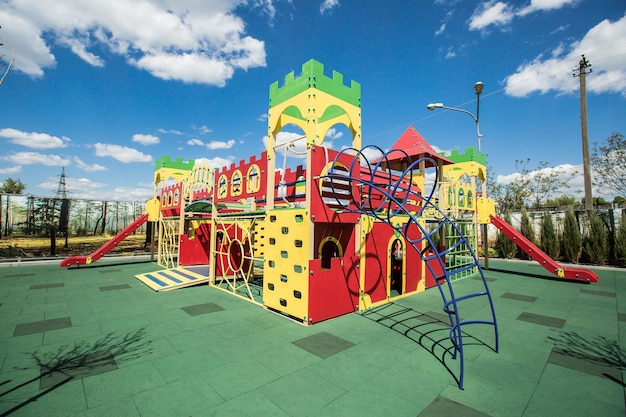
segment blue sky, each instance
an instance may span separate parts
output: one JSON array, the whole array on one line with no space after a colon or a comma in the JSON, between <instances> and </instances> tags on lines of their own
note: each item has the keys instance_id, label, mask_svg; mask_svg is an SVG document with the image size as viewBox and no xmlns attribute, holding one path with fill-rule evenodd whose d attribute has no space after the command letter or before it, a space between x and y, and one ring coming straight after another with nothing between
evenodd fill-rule
<instances>
[{"instance_id":1,"label":"blue sky","mask_svg":"<svg viewBox=\"0 0 626 417\"><path fill-rule=\"evenodd\" d=\"M154 160L164 155L189 159L208 159L217 167L261 153L265 148L269 85L294 70L297 75L303 63L312 58L362 85L363 143L389 148L410 124L440 151L476 146L475 123L463 113L441 110L427 111L427 103L435 102L476 112L474 83L481 80L485 85L480 102L481 149L488 154L488 165L500 182L515 179L515 160L530 158L532 167L543 161L564 172L582 171L579 80L571 75L584 53L594 71L587 76L589 143L605 140L613 132L626 133L626 3L622 0L509 0L505 1L417 0L186 0L5 0L0 2L0 36L5 63L15 54L14 66L0 87L0 182L9 177L25 182L29 194L54 196L61 171L65 167L67 189L71 197L120 200L143 200L151 197ZM347 131L338 128L328 140L336 149L348 143ZM578 174L567 191L582 198L582 174Z\"/></svg>"}]
</instances>

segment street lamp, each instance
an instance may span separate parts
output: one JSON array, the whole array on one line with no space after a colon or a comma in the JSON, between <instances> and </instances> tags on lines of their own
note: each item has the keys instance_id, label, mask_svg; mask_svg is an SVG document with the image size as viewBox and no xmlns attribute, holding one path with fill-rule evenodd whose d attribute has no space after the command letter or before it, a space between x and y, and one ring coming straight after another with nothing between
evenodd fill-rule
<instances>
[{"instance_id":1,"label":"street lamp","mask_svg":"<svg viewBox=\"0 0 626 417\"><path fill-rule=\"evenodd\" d=\"M464 113L469 115L474 121L476 125L478 150L481 151L481 139L483 135L480 133L479 122L479 99L483 89L484 85L481 81L474 84L474 90L477 97L477 104L476 115L464 109L446 106L442 102L436 103L431 103L426 106L428 110L432 111L436 109L443 109L455 111Z\"/></svg>"},{"instance_id":2,"label":"street lamp","mask_svg":"<svg viewBox=\"0 0 626 417\"><path fill-rule=\"evenodd\" d=\"M427 105L427 109L431 111L438 109L443 109L455 111L467 114L474 120L476 126L478 151L481 151L481 139L483 135L480 133L479 120L479 114L480 106L479 104L480 96L485 85L479 81L474 84L474 91L476 95L476 115L464 109L449 107L440 102L436 103L431 103ZM483 224L482 236L483 235L484 268L489 270L488 236L488 224ZM483 196L486 197L486 177L483 184Z\"/></svg>"}]
</instances>

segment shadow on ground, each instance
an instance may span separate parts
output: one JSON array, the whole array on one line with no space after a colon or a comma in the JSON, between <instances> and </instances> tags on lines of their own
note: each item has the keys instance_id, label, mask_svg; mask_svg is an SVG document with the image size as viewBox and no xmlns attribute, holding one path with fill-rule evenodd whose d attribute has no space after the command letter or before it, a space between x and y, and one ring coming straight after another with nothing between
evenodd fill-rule
<instances>
[{"instance_id":1,"label":"shadow on ground","mask_svg":"<svg viewBox=\"0 0 626 417\"><path fill-rule=\"evenodd\" d=\"M423 313L394 303L389 303L366 311L361 315L399 333L418 344L430 353L447 371L459 386L460 380L460 370L455 355L455 348L450 338L450 323L447 314L432 312ZM493 349L489 344L468 333L463 330L463 346L480 345Z\"/></svg>"},{"instance_id":2,"label":"shadow on ground","mask_svg":"<svg viewBox=\"0 0 626 417\"><path fill-rule=\"evenodd\" d=\"M603 336L598 336L592 339L585 338L576 332L570 331L562 332L558 337L548 337L549 342L553 343L555 351L559 354L587 363L588 367L592 367L596 369L596 373L601 373L604 377L608 378L621 385L626 387L622 379L621 371L626 370L626 352L620 348L619 343L615 340L609 339ZM607 372L602 372L603 368Z\"/></svg>"},{"instance_id":3,"label":"shadow on ground","mask_svg":"<svg viewBox=\"0 0 626 417\"><path fill-rule=\"evenodd\" d=\"M145 340L146 332L145 327L135 331L120 335L111 333L92 343L84 341L77 343L72 346L66 345L59 347L56 352L42 353L38 351L27 353L33 360L40 371L40 375L0 393L0 398L19 394L19 390L39 381L39 392L0 414L0 417L7 416L72 380L98 374L116 369L118 364L124 362L138 358L151 352L151 340ZM2 381L0 386L9 385L12 381ZM16 369L20 370L27 370L33 367ZM5 401L11 403L11 400Z\"/></svg>"}]
</instances>

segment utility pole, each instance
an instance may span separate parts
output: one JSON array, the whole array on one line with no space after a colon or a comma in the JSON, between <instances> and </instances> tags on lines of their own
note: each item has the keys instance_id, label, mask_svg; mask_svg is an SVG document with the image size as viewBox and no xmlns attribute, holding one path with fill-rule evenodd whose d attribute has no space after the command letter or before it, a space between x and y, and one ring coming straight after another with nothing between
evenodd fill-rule
<instances>
[{"instance_id":1,"label":"utility pole","mask_svg":"<svg viewBox=\"0 0 626 417\"><path fill-rule=\"evenodd\" d=\"M579 77L580 81L580 96L581 118L582 143L583 165L584 186L585 200L585 210L589 216L593 210L593 200L591 186L590 161L588 139L587 113L586 92L586 74L587 74L592 72L591 65L587 60L583 54L578 68L574 68L573 77Z\"/></svg>"}]
</instances>

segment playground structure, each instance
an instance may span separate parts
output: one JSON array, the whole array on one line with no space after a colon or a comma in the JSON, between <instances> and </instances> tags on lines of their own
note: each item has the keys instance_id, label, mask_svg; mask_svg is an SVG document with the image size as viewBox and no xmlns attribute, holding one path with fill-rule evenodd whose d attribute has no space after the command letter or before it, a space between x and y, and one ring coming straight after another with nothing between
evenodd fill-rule
<instances>
[{"instance_id":1,"label":"playground structure","mask_svg":"<svg viewBox=\"0 0 626 417\"><path fill-rule=\"evenodd\" d=\"M475 323L493 327L495 335L494 351L498 350L497 322L492 298L476 253L479 246L478 224L493 223L552 273L564 279L595 283L597 275L585 270L561 267L496 215L493 201L486 197L486 154L471 148L445 156L436 152L412 126L407 129L387 153L375 146L361 147L361 85L354 81L346 86L342 74L335 71L327 77L322 64L312 59L304 64L299 76L289 72L280 87L277 81L269 87L268 140L266 152L219 169L193 161L173 160L165 156L156 161L154 175L155 197L147 203L147 213L135 222L155 221L158 226L158 271L136 276L156 292L205 283L307 325L376 306L437 286L442 295L443 309L450 319L450 339L454 345L452 356L460 361L459 387L463 386L463 326ZM323 145L328 130L339 123L351 131L351 146L339 152ZM125 230L92 255L65 259L60 266L77 266L96 261L132 230ZM482 299L490 305L485 317L460 319L459 305L469 299ZM279 165L280 156L293 151L295 141L304 141L306 150L304 163L294 168ZM470 276L480 277L482 288L473 294L455 294L453 281ZM288 143L277 143L277 134L288 124L301 128L303 136Z\"/></svg>"}]
</instances>

